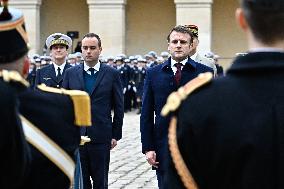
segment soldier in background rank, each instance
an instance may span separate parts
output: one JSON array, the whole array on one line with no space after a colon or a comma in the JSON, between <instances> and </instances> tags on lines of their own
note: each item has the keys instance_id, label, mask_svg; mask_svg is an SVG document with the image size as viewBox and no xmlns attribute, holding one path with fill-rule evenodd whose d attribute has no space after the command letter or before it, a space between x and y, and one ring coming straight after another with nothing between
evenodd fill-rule
<instances>
[{"instance_id":1,"label":"soldier in background rank","mask_svg":"<svg viewBox=\"0 0 284 189\"><path fill-rule=\"evenodd\" d=\"M284 26L284 0L241 0L241 8L237 9L235 13L237 22L246 35L249 47L248 53L235 59L232 65L228 70L226 76L210 81L211 77L204 75L190 83L173 95L165 109L174 111L181 102L180 107L177 111L177 120L173 117L169 136L169 143L172 160L169 166L165 184L170 188L210 189L214 188L223 189L277 189L284 188L284 111ZM187 96L192 91L191 95Z\"/></svg>"},{"instance_id":2,"label":"soldier in background rank","mask_svg":"<svg viewBox=\"0 0 284 189\"><path fill-rule=\"evenodd\" d=\"M52 58L52 64L48 65L41 69L37 71L36 80L36 85L40 84L44 84L51 87L61 88L64 74L66 69L72 67L70 64L66 63L68 52L68 48L72 46L72 41L70 37L64 34L58 33L54 33L49 36L46 40L46 45L49 50L50 50L50 54Z\"/></svg>"}]
</instances>

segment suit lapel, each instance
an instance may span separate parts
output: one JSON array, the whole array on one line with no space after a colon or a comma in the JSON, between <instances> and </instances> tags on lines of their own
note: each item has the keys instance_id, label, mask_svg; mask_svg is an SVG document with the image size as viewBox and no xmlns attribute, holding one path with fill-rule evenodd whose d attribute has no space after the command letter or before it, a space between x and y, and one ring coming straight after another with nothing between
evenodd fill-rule
<instances>
[{"instance_id":1,"label":"suit lapel","mask_svg":"<svg viewBox=\"0 0 284 189\"><path fill-rule=\"evenodd\" d=\"M90 94L92 95L94 91L97 87L98 85L101 81L106 71L106 66L103 64L101 64L100 67L99 71L95 74L98 74L94 85L92 89Z\"/></svg>"},{"instance_id":2,"label":"suit lapel","mask_svg":"<svg viewBox=\"0 0 284 189\"><path fill-rule=\"evenodd\" d=\"M48 68L48 74L57 84L57 80L54 66L52 63Z\"/></svg>"},{"instance_id":3,"label":"suit lapel","mask_svg":"<svg viewBox=\"0 0 284 189\"><path fill-rule=\"evenodd\" d=\"M76 75L78 76L78 79L82 89L85 91L85 87L84 78L83 79L84 75L83 77L84 68L83 64L79 64L81 65L77 66L77 69L76 73L77 71Z\"/></svg>"}]
</instances>

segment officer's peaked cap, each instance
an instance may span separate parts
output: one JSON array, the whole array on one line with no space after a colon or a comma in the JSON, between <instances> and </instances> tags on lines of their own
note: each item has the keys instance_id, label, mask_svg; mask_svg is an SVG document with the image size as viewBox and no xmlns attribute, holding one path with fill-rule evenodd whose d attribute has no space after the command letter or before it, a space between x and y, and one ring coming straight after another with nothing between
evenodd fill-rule
<instances>
[{"instance_id":1,"label":"officer's peaked cap","mask_svg":"<svg viewBox=\"0 0 284 189\"><path fill-rule=\"evenodd\" d=\"M68 49L72 44L72 39L68 36L64 34L60 33L54 33L47 37L46 41L46 45L49 50L53 45L65 45Z\"/></svg>"}]
</instances>

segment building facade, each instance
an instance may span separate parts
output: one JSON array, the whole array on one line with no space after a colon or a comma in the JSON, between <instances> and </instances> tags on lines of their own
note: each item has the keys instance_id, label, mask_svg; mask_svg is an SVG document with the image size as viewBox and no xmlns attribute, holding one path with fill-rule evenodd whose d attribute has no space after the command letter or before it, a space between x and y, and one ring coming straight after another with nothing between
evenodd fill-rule
<instances>
[{"instance_id":1,"label":"building facade","mask_svg":"<svg viewBox=\"0 0 284 189\"><path fill-rule=\"evenodd\" d=\"M234 12L238 5L238 0L130 0L26 0L10 0L10 6L23 10L26 21L26 28L28 32L31 47L30 54L38 53L42 55L44 46L45 40L51 33L57 32L66 33L69 31L79 32L79 38L73 40L73 46L71 52L83 35L89 32L93 32L98 34L102 37L103 51L103 56L122 54L133 55L139 54L143 55L151 50L159 52L167 50L167 43L166 39L169 32L172 27L179 24L196 24L199 28L199 37L200 43L199 50L203 53L212 51L221 57L220 62L225 68L228 67L236 53L246 51L247 47L244 36L239 28L235 24Z\"/></svg>"}]
</instances>

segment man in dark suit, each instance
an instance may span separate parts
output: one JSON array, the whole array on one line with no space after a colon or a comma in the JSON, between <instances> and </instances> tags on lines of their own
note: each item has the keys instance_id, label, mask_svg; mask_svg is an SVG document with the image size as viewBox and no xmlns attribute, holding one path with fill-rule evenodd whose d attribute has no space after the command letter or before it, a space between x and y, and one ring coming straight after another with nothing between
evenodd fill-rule
<instances>
[{"instance_id":1,"label":"man in dark suit","mask_svg":"<svg viewBox=\"0 0 284 189\"><path fill-rule=\"evenodd\" d=\"M164 163L167 153L167 137L169 121L169 117L164 118L160 114L162 108L165 104L168 96L171 92L176 91L178 88L194 78L200 73L205 72L213 72L213 69L196 62L189 58L192 42L193 35L185 26L175 26L168 36L168 49L171 55L171 57L164 63L148 69L145 80L140 124L142 147L142 151L146 156L148 163L153 166L156 170L158 180L159 188L167 188L162 183L164 175L164 169L165 171Z\"/></svg>"},{"instance_id":2,"label":"man in dark suit","mask_svg":"<svg viewBox=\"0 0 284 189\"><path fill-rule=\"evenodd\" d=\"M214 188L223 189L247 189L251 188L266 189L277 189L284 188L284 162L283 143L284 135L283 131L284 121L284 31L284 0L241 0L241 7L236 10L236 19L238 24L245 33L248 40L249 50L247 54L236 58L225 77L221 77L210 82L204 80L204 75L184 89L186 95L190 89L196 88L195 84L204 85L188 96L184 96L180 107L177 111L177 126L173 120L170 146L173 162L170 163L166 184L171 188L188 188L192 186L204 189Z\"/></svg>"},{"instance_id":3,"label":"man in dark suit","mask_svg":"<svg viewBox=\"0 0 284 189\"><path fill-rule=\"evenodd\" d=\"M63 82L63 87L67 89L76 89L83 90L89 93L91 100L92 127L83 129L81 131L81 135L87 135L92 140L90 142L80 148L80 153L84 182L84 188L88 189L92 188L90 180L90 176L92 177L94 189L103 189L108 188L108 175L110 156L110 150L117 145L117 141L121 139L122 135L123 114L123 99L122 84L120 78L119 72L113 68L105 64L101 64L99 61L99 56L102 50L100 37L93 33L88 33L83 37L82 44L82 53L84 60L84 64L70 68L66 72ZM113 108L113 118L111 115L111 111Z\"/></svg>"},{"instance_id":4,"label":"man in dark suit","mask_svg":"<svg viewBox=\"0 0 284 189\"><path fill-rule=\"evenodd\" d=\"M58 33L54 33L49 36L46 41L46 45L50 51L50 54L52 58L52 64L46 66L38 70L36 75L36 79L35 86L42 83L48 86L53 87L60 88L62 85L63 78L64 76L65 70L73 66L71 66L71 65L66 62L68 53L68 48L72 45L72 41L70 37L64 34Z\"/></svg>"}]
</instances>

